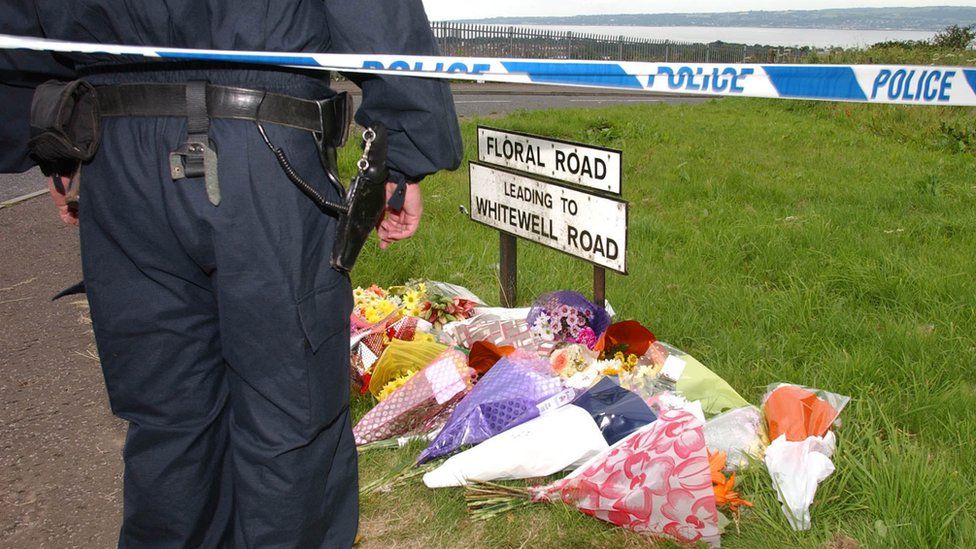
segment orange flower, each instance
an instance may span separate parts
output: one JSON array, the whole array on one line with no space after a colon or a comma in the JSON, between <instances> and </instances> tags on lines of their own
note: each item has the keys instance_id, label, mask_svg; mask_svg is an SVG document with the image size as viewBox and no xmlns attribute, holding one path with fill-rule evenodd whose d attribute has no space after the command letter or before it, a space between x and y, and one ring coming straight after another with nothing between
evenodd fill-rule
<instances>
[{"instance_id":1,"label":"orange flower","mask_svg":"<svg viewBox=\"0 0 976 549\"><path fill-rule=\"evenodd\" d=\"M715 494L716 507L726 507L735 514L738 514L740 506L753 507L752 503L740 497L739 493L733 490L735 483L735 473L732 473L728 480L721 484L713 485L713 490Z\"/></svg>"},{"instance_id":2,"label":"orange flower","mask_svg":"<svg viewBox=\"0 0 976 549\"><path fill-rule=\"evenodd\" d=\"M708 455L711 477L713 485L724 484L727 479L721 471L726 467L727 459L727 454L724 452L719 452L713 453L709 451Z\"/></svg>"},{"instance_id":3,"label":"orange flower","mask_svg":"<svg viewBox=\"0 0 976 549\"><path fill-rule=\"evenodd\" d=\"M728 479L721 471L725 468L727 457L725 452L719 452L713 453L709 452L709 463L714 494L715 495L716 507L727 507L733 514L738 515L740 506L752 507L752 503L741 498L738 492L734 491L735 481L735 473L732 473Z\"/></svg>"}]
</instances>

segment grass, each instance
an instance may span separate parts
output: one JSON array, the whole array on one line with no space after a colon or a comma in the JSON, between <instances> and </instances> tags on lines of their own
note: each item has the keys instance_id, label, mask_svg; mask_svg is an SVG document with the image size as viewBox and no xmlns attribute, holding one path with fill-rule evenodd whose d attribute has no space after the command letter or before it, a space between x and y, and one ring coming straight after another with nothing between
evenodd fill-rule
<instances>
[{"instance_id":1,"label":"grass","mask_svg":"<svg viewBox=\"0 0 976 549\"><path fill-rule=\"evenodd\" d=\"M691 353L731 383L748 400L758 403L767 384L784 380L818 387L855 397L843 414L834 474L821 485L813 509L813 528L807 532L792 532L760 467L742 476L742 492L757 504L722 538L725 547L851 547L976 546L976 334L976 157L971 149L944 144L940 123L973 127L974 111L751 100L721 100L698 105L658 105L589 110L522 112L489 122L494 126L623 149L625 198L631 202L629 276L608 275L608 297L621 318L639 319L661 338ZM536 505L481 524L467 517L461 489L428 490L416 481L363 498L362 517L365 546L482 547L645 547L646 540L558 505ZM457 206L467 204L467 173L465 168L424 181L426 211L421 234L382 253L371 241L354 274L354 283L390 285L418 276L460 283L491 302L497 302L498 234L465 218ZM519 301L526 305L537 294L556 289L590 290L590 267L556 252L524 241L519 248ZM364 482L410 462L421 448L369 451L360 459ZM467 159L476 158L475 120L463 123ZM370 404L358 399L353 405L360 416Z\"/></svg>"}]
</instances>

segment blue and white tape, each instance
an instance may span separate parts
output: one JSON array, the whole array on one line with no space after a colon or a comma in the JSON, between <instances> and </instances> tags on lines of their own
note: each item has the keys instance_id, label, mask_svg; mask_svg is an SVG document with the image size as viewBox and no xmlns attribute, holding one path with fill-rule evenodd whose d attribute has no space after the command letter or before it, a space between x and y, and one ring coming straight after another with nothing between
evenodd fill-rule
<instances>
[{"instance_id":1,"label":"blue and white tape","mask_svg":"<svg viewBox=\"0 0 976 549\"><path fill-rule=\"evenodd\" d=\"M572 86L699 95L756 97L924 105L976 106L976 67L881 65L785 65L552 60L511 59L438 56L291 53L164 48L70 42L0 34L0 49L26 49L43 51L122 55L189 60L255 63L360 73L391 74L432 78Z\"/></svg>"}]
</instances>

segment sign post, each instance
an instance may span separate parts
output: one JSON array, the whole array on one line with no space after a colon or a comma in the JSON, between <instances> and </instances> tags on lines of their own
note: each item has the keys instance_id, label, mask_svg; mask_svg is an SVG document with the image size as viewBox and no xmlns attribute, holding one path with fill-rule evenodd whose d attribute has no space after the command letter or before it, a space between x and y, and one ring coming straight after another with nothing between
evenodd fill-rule
<instances>
[{"instance_id":1,"label":"sign post","mask_svg":"<svg viewBox=\"0 0 976 549\"><path fill-rule=\"evenodd\" d=\"M621 153L614 150L483 127L478 127L479 161L469 163L470 219L500 231L500 295L503 306L512 307L516 301L517 271L517 237L533 241L594 264L594 300L602 306L605 299L605 269L627 274L628 203L618 198L621 191Z\"/></svg>"},{"instance_id":2,"label":"sign post","mask_svg":"<svg viewBox=\"0 0 976 549\"><path fill-rule=\"evenodd\" d=\"M517 238L507 233L499 231L500 243L499 263L500 291L500 301L503 307L512 308L515 306L517 295Z\"/></svg>"}]
</instances>

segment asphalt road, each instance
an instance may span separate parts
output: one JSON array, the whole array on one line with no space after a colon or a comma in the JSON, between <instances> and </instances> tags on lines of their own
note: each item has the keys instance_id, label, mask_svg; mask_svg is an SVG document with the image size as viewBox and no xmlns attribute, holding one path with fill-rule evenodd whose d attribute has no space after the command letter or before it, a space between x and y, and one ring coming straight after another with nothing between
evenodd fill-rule
<instances>
[{"instance_id":1,"label":"asphalt road","mask_svg":"<svg viewBox=\"0 0 976 549\"><path fill-rule=\"evenodd\" d=\"M484 84L463 83L453 85L456 109L460 118L500 116L518 110L531 110L600 107L615 105L652 104L666 102L702 102L702 98L653 95L639 92L623 92L560 87L499 84ZM43 175L35 169L23 174L0 174L0 203L20 197L45 188ZM358 89L346 82L336 84L337 89L345 89L351 92L358 105Z\"/></svg>"}]
</instances>

